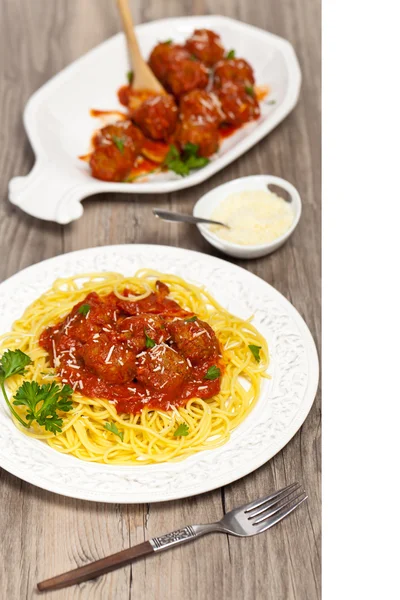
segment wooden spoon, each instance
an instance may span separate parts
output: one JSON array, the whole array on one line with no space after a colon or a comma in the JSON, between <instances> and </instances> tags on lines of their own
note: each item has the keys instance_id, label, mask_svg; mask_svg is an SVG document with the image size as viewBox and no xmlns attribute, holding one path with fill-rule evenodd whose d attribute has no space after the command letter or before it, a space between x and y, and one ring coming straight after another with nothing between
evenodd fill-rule
<instances>
[{"instance_id":1,"label":"wooden spoon","mask_svg":"<svg viewBox=\"0 0 400 600\"><path fill-rule=\"evenodd\" d=\"M166 92L145 61L142 56L136 36L132 17L129 6L129 0L117 0L117 3L121 18L127 42L130 58L130 60L134 75L132 84L132 88L136 90L149 90L159 94L165 94Z\"/></svg>"}]
</instances>

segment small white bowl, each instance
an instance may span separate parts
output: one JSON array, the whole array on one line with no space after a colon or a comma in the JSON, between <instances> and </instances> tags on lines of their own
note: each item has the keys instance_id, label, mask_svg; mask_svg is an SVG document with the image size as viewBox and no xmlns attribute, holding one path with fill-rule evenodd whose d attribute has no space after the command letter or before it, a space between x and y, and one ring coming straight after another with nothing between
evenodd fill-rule
<instances>
[{"instance_id":1,"label":"small white bowl","mask_svg":"<svg viewBox=\"0 0 400 600\"><path fill-rule=\"evenodd\" d=\"M278 177L267 175L254 175L233 180L227 183L220 185L201 197L195 205L193 211L193 215L197 217L208 218L212 218L212 214L219 204L230 194L245 191L252 191L267 190L269 185L279 186L289 194L291 200L290 202L294 215L294 219L290 228L281 236L273 241L264 244L250 245L243 245L230 242L222 239L210 231L208 225L204 224L197 225L200 232L209 243L224 253L235 257L248 259L261 257L274 251L286 242L295 229L300 219L302 208L301 199L299 194L295 187L287 181Z\"/></svg>"}]
</instances>

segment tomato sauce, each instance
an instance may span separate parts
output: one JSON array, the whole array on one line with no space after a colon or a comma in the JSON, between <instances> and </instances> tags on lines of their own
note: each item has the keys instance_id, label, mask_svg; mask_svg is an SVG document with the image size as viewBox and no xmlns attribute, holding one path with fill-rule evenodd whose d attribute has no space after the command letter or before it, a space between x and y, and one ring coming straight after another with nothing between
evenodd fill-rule
<instances>
[{"instance_id":1,"label":"tomato sauce","mask_svg":"<svg viewBox=\"0 0 400 600\"><path fill-rule=\"evenodd\" d=\"M121 120L126 120L128 119L128 115L120 111L116 110L109 110L91 109L90 112L90 116L94 117L95 118L103 117L116 116Z\"/></svg>"},{"instance_id":2,"label":"tomato sauce","mask_svg":"<svg viewBox=\"0 0 400 600\"><path fill-rule=\"evenodd\" d=\"M270 92L270 88L267 86L255 86L255 91L257 99L260 102L264 100L269 94Z\"/></svg>"},{"instance_id":3,"label":"tomato sauce","mask_svg":"<svg viewBox=\"0 0 400 600\"><path fill-rule=\"evenodd\" d=\"M154 141L144 137L144 141L142 146L141 153L148 159L155 163L161 164L164 163L170 147L169 143L162 142L158 141Z\"/></svg>"},{"instance_id":4,"label":"tomato sauce","mask_svg":"<svg viewBox=\"0 0 400 600\"><path fill-rule=\"evenodd\" d=\"M63 384L68 384L78 393L91 398L103 398L115 404L118 413L139 413L143 408L168 410L175 406L184 405L188 399L195 397L208 399L220 392L221 376L224 369L219 342L210 326L197 318L194 314L186 311L168 297L169 288L164 284L158 281L156 291L146 298L138 301L129 301L130 291L124 291L125 301L112 294L100 296L93 291L81 302L59 323L44 330L40 338L40 345L50 354L51 362Z\"/></svg>"},{"instance_id":5,"label":"tomato sauce","mask_svg":"<svg viewBox=\"0 0 400 600\"><path fill-rule=\"evenodd\" d=\"M219 133L221 138L224 139L231 136L232 135L241 128L241 126L233 125L222 125L219 129Z\"/></svg>"},{"instance_id":6,"label":"tomato sauce","mask_svg":"<svg viewBox=\"0 0 400 600\"><path fill-rule=\"evenodd\" d=\"M133 181L137 178L151 173L160 169L160 164L148 159L143 156L139 156L136 160L135 164L132 168L129 174L124 181L128 182Z\"/></svg>"}]
</instances>

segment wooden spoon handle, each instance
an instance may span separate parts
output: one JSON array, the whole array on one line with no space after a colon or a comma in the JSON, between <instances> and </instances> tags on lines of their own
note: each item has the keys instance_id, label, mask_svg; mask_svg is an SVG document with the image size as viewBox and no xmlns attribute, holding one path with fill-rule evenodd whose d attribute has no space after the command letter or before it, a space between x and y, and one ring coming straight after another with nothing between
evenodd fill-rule
<instances>
[{"instance_id":1,"label":"wooden spoon handle","mask_svg":"<svg viewBox=\"0 0 400 600\"><path fill-rule=\"evenodd\" d=\"M134 30L134 25L131 13L129 6L129 0L117 0L117 3L121 17L122 22L126 37L131 61L132 68L135 71L143 60L137 40Z\"/></svg>"},{"instance_id":2,"label":"wooden spoon handle","mask_svg":"<svg viewBox=\"0 0 400 600\"><path fill-rule=\"evenodd\" d=\"M92 579L128 564L133 560L154 552L154 547L147 541L140 544L91 563L41 582L37 584L39 591L46 591L59 589L86 581Z\"/></svg>"},{"instance_id":3,"label":"wooden spoon handle","mask_svg":"<svg viewBox=\"0 0 400 600\"><path fill-rule=\"evenodd\" d=\"M134 74L133 89L142 90L149 90L159 94L165 94L165 90L155 76L143 58L140 49L135 32L133 21L129 6L129 0L117 0L117 5L120 13L127 42L130 61Z\"/></svg>"}]
</instances>

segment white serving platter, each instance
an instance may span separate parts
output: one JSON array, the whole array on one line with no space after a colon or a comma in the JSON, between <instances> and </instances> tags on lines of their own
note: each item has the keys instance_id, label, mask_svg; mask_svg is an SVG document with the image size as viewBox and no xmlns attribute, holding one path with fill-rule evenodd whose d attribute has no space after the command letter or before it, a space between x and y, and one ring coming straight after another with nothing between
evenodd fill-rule
<instances>
[{"instance_id":1,"label":"white serving platter","mask_svg":"<svg viewBox=\"0 0 400 600\"><path fill-rule=\"evenodd\" d=\"M183 178L171 172L149 175L145 181L126 183L109 183L92 178L87 164L77 158L88 151L92 132L102 124L88 114L91 108L121 110L116 94L118 88L126 82L126 74L129 69L124 36L120 33L101 44L63 70L32 95L24 110L24 125L36 157L35 165L27 176L11 179L9 186L9 200L29 214L45 220L66 224L82 216L83 210L81 200L91 194L109 192L140 193L167 193L199 184L210 177L240 156L264 137L285 118L297 103L301 82L300 68L293 48L288 41L263 30L223 16L198 16L159 20L137 26L137 34L143 54L147 58L157 41L169 38L181 43L196 28L209 28L220 34L226 49L235 49L237 56L245 58L254 68L257 85L267 85L271 91L261 106L261 118L246 125L223 142L219 151L205 168L200 169Z\"/></svg>"},{"instance_id":2,"label":"white serving platter","mask_svg":"<svg viewBox=\"0 0 400 600\"><path fill-rule=\"evenodd\" d=\"M144 267L175 274L204 285L220 304L232 313L245 319L254 314L253 323L269 343L271 362L268 371L272 378L263 384L257 403L251 413L234 431L226 444L215 449L197 453L180 462L138 466L120 466L90 463L58 452L43 442L26 436L14 425L4 400L0 400L0 467L30 483L50 491L67 496L100 502L137 503L165 501L199 494L233 482L261 466L286 445L303 423L313 403L318 383L319 369L317 353L313 339L304 321L292 305L269 284L246 270L217 258L184 249L152 245L123 245L87 249L55 257L27 268L0 284L0 334L7 332L29 304L50 287L55 279L93 271L118 271L128 276Z\"/></svg>"}]
</instances>

